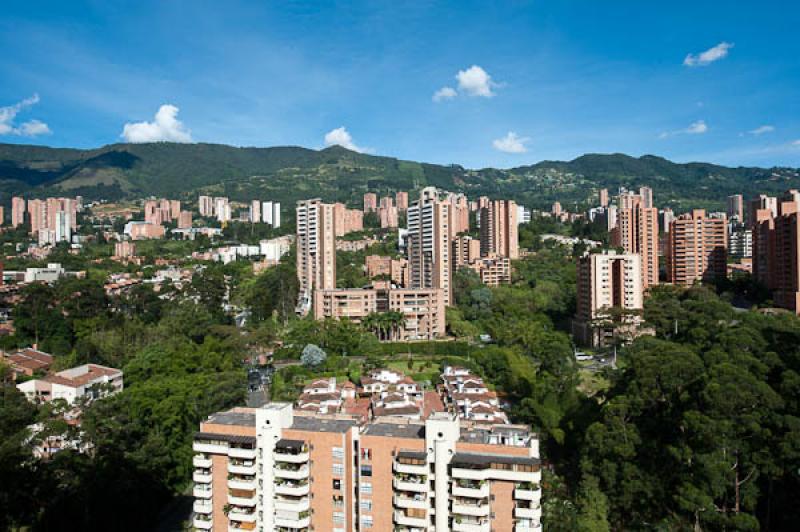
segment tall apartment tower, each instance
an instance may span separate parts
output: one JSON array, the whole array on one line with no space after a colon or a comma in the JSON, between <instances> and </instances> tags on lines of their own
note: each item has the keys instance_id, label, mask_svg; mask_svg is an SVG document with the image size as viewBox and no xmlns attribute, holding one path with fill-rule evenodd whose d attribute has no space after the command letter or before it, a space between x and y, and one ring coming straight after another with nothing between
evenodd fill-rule
<instances>
[{"instance_id":1,"label":"tall apartment tower","mask_svg":"<svg viewBox=\"0 0 800 532\"><path fill-rule=\"evenodd\" d=\"M602 207L608 207L609 203L609 193L607 188L604 188L599 190L598 196L599 204Z\"/></svg>"},{"instance_id":2,"label":"tall apartment tower","mask_svg":"<svg viewBox=\"0 0 800 532\"><path fill-rule=\"evenodd\" d=\"M511 200L493 200L485 207L480 210L480 243L482 256L495 255L512 259L519 259L517 221L517 204Z\"/></svg>"},{"instance_id":3,"label":"tall apartment tower","mask_svg":"<svg viewBox=\"0 0 800 532\"><path fill-rule=\"evenodd\" d=\"M770 284L774 289L773 298L776 305L800 314L800 213L800 205L797 200L790 199L789 201L783 201L779 206L779 215L774 221L774 254L770 257L774 263L774 267L770 269L773 278Z\"/></svg>"},{"instance_id":4,"label":"tall apartment tower","mask_svg":"<svg viewBox=\"0 0 800 532\"><path fill-rule=\"evenodd\" d=\"M252 200L250 205L249 214L251 223L261 223L262 221L261 207L262 203L260 200Z\"/></svg>"},{"instance_id":5,"label":"tall apartment tower","mask_svg":"<svg viewBox=\"0 0 800 532\"><path fill-rule=\"evenodd\" d=\"M654 208L653 197L653 193L652 188L646 186L642 186L639 190L639 194L642 199L642 206L645 208Z\"/></svg>"},{"instance_id":6,"label":"tall apartment tower","mask_svg":"<svg viewBox=\"0 0 800 532\"><path fill-rule=\"evenodd\" d=\"M378 206L378 201L376 193L365 193L363 197L363 209L364 213L367 213L376 211Z\"/></svg>"},{"instance_id":7,"label":"tall apartment tower","mask_svg":"<svg viewBox=\"0 0 800 532\"><path fill-rule=\"evenodd\" d=\"M727 197L727 215L730 220L735 220L740 223L744 223L744 205L743 196L740 194L732 195Z\"/></svg>"},{"instance_id":8,"label":"tall apartment tower","mask_svg":"<svg viewBox=\"0 0 800 532\"><path fill-rule=\"evenodd\" d=\"M272 227L277 228L281 227L281 202L272 202Z\"/></svg>"},{"instance_id":9,"label":"tall apartment tower","mask_svg":"<svg viewBox=\"0 0 800 532\"><path fill-rule=\"evenodd\" d=\"M447 413L436 414L423 421L378 419L367 423L345 415L304 413L285 403L269 403L259 408L240 408L214 414L202 423L194 438L194 530L322 531L349 532L360 530L389 531L541 531L541 466L537 438L526 425L470 425Z\"/></svg>"},{"instance_id":10,"label":"tall apartment tower","mask_svg":"<svg viewBox=\"0 0 800 532\"><path fill-rule=\"evenodd\" d=\"M336 288L335 210L333 204L323 204L319 198L297 202L296 213L297 273L300 286L298 301L297 312L305 316L310 311L313 300L313 291L318 289L323 290Z\"/></svg>"},{"instance_id":11,"label":"tall apartment tower","mask_svg":"<svg viewBox=\"0 0 800 532\"><path fill-rule=\"evenodd\" d=\"M397 208L400 212L404 212L408 209L409 203L408 196L408 192L402 191L397 191L395 198Z\"/></svg>"},{"instance_id":12,"label":"tall apartment tower","mask_svg":"<svg viewBox=\"0 0 800 532\"><path fill-rule=\"evenodd\" d=\"M16 227L23 224L25 215L26 207L26 201L21 197L12 197L12 214L11 223L12 227Z\"/></svg>"},{"instance_id":13,"label":"tall apartment tower","mask_svg":"<svg viewBox=\"0 0 800 532\"><path fill-rule=\"evenodd\" d=\"M671 224L666 255L668 281L676 285L689 286L698 281L710 281L727 275L727 224L724 215L718 218L707 217L704 209L698 209L678 217Z\"/></svg>"},{"instance_id":14,"label":"tall apartment tower","mask_svg":"<svg viewBox=\"0 0 800 532\"><path fill-rule=\"evenodd\" d=\"M601 253L587 253L577 261L577 294L576 315L573 321L573 333L581 344L595 346L604 344L608 332L595 324L598 318L607 317L609 309L641 310L643 306L642 259L640 255L631 253L619 254L612 250Z\"/></svg>"},{"instance_id":15,"label":"tall apartment tower","mask_svg":"<svg viewBox=\"0 0 800 532\"><path fill-rule=\"evenodd\" d=\"M450 255L451 251L450 226L450 205L448 201L440 201L435 187L427 187L421 191L419 199L409 207L407 217L407 251L410 270L410 288L439 288L444 290L445 305L449 307L451 299L451 266Z\"/></svg>"},{"instance_id":16,"label":"tall apartment tower","mask_svg":"<svg viewBox=\"0 0 800 532\"><path fill-rule=\"evenodd\" d=\"M642 276L643 290L658 283L659 268L658 257L658 212L656 208L645 208L642 196L628 193L620 195L617 213L617 225L612 231L611 240L613 246L620 247L627 253L634 253L642 256Z\"/></svg>"},{"instance_id":17,"label":"tall apartment tower","mask_svg":"<svg viewBox=\"0 0 800 532\"><path fill-rule=\"evenodd\" d=\"M209 217L214 216L214 202L211 196L201 195L198 199L198 205L200 216Z\"/></svg>"}]
</instances>

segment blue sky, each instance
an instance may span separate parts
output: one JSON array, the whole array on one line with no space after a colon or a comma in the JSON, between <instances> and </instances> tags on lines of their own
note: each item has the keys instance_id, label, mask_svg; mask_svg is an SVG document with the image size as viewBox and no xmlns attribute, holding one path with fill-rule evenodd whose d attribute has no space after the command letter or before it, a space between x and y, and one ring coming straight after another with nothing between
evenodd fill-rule
<instances>
[{"instance_id":1,"label":"blue sky","mask_svg":"<svg viewBox=\"0 0 800 532\"><path fill-rule=\"evenodd\" d=\"M481 167L510 167L548 159L570 159L588 152L652 153L680 161L702 160L732 165L800 165L800 41L796 37L800 5L788 2L615 2L557 0L500 2L342 2L66 1L6 0L0 18L0 141L78 147L160 138L250 146L297 145L318 148L329 142L349 143L362 150L407 159Z\"/></svg>"}]
</instances>

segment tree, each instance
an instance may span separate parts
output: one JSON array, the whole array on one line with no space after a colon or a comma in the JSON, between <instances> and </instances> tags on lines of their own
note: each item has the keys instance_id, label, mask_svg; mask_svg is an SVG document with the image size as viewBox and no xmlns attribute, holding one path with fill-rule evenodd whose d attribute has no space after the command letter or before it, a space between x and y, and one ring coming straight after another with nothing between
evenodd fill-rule
<instances>
[{"instance_id":1,"label":"tree","mask_svg":"<svg viewBox=\"0 0 800 532\"><path fill-rule=\"evenodd\" d=\"M301 357L301 363L308 368L316 368L323 364L327 358L326 352L316 345L312 344L307 344L304 348Z\"/></svg>"}]
</instances>

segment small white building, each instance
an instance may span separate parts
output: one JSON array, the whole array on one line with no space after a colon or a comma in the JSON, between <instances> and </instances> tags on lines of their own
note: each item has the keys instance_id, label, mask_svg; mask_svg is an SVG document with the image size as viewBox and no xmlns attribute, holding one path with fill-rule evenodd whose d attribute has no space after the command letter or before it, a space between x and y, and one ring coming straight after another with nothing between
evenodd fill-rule
<instances>
[{"instance_id":1,"label":"small white building","mask_svg":"<svg viewBox=\"0 0 800 532\"><path fill-rule=\"evenodd\" d=\"M79 366L48 375L40 379L35 379L20 383L16 386L30 401L46 402L56 399L63 399L69 404L74 404L76 400L85 397L95 399L120 392L123 388L123 373L120 369L111 368L95 364L85 364Z\"/></svg>"}]
</instances>

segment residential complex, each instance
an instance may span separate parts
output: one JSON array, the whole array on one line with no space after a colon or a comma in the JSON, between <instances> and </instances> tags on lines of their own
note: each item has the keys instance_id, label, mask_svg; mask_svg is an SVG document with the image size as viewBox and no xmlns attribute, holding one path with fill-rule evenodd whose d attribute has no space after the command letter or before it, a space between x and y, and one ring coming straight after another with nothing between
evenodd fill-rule
<instances>
[{"instance_id":1,"label":"residential complex","mask_svg":"<svg viewBox=\"0 0 800 532\"><path fill-rule=\"evenodd\" d=\"M438 193L434 187L427 187L420 192L420 198L409 207L407 217L407 246L410 271L410 288L433 288L443 290L445 306L449 306L451 298L451 255L450 214L449 202L439 200Z\"/></svg>"},{"instance_id":2,"label":"residential complex","mask_svg":"<svg viewBox=\"0 0 800 532\"><path fill-rule=\"evenodd\" d=\"M698 281L711 281L718 278L724 278L727 274L727 249L728 245L726 219L724 214L718 217L707 217L705 210L697 209L677 217L671 224L666 252L667 280L675 285L690 286Z\"/></svg>"},{"instance_id":3,"label":"residential complex","mask_svg":"<svg viewBox=\"0 0 800 532\"><path fill-rule=\"evenodd\" d=\"M578 344L594 346L605 345L615 326L614 321L623 322L627 325L635 326L639 321L636 317L636 312L643 310L642 255L630 253L619 254L614 251L606 251L601 253L587 253L577 261L577 291L576 314L573 324L573 333ZM622 310L621 315L614 315L612 309Z\"/></svg>"},{"instance_id":4,"label":"residential complex","mask_svg":"<svg viewBox=\"0 0 800 532\"><path fill-rule=\"evenodd\" d=\"M322 203L319 199L297 201L296 217L297 273L299 281L298 312L304 315L310 311L313 300L313 291L318 290L330 290L336 288L336 249L334 205Z\"/></svg>"},{"instance_id":5,"label":"residential complex","mask_svg":"<svg viewBox=\"0 0 800 532\"><path fill-rule=\"evenodd\" d=\"M454 413L438 412L423 420L384 416L367 421L351 415L307 413L284 403L270 403L258 409L239 408L215 414L202 423L194 441L194 526L196 530L322 530L338 532L361 530L444 531L541 530L541 466L536 435L526 426L476 423L459 419Z\"/></svg>"},{"instance_id":6,"label":"residential complex","mask_svg":"<svg viewBox=\"0 0 800 532\"><path fill-rule=\"evenodd\" d=\"M644 290L651 286L658 284L659 278L658 245L658 210L653 207L647 207L646 204L652 204L652 192L646 187L641 187L647 196L624 193L619 196L619 204L617 214L617 223L611 234L611 245L617 247L621 247L625 253L641 255L642 285Z\"/></svg>"},{"instance_id":7,"label":"residential complex","mask_svg":"<svg viewBox=\"0 0 800 532\"><path fill-rule=\"evenodd\" d=\"M800 236L798 216L799 204L796 191L788 191L780 203L774 198L762 197L756 200L757 204L752 220L753 242L753 277L773 292L773 299L776 305L800 314ZM776 211L771 210L773 202L776 206Z\"/></svg>"},{"instance_id":8,"label":"residential complex","mask_svg":"<svg viewBox=\"0 0 800 532\"><path fill-rule=\"evenodd\" d=\"M314 291L313 309L315 319L332 318L347 318L358 323L364 321L370 314L377 313L396 312L403 316L403 322L396 327L386 331L382 340L403 341L441 338L445 336L445 308L446 304L443 289L425 289L393 288L389 282L374 282L373 288L349 289L318 289Z\"/></svg>"},{"instance_id":9,"label":"residential complex","mask_svg":"<svg viewBox=\"0 0 800 532\"><path fill-rule=\"evenodd\" d=\"M481 256L495 255L514 260L519 258L517 226L517 206L515 202L510 200L492 200L487 206L480 209L480 240Z\"/></svg>"}]
</instances>

